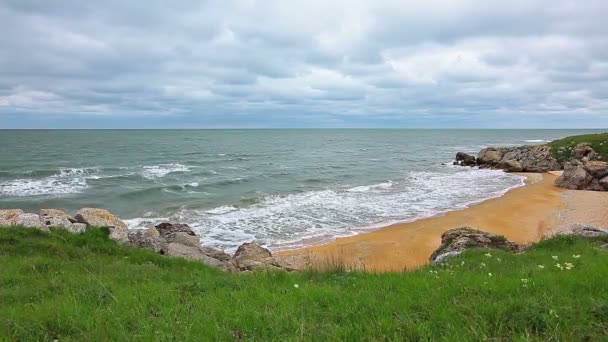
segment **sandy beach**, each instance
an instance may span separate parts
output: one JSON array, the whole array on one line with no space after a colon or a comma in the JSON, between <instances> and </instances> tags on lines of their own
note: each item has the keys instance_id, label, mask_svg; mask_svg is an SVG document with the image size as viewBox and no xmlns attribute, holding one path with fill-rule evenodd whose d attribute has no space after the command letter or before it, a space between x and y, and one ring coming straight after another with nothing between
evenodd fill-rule
<instances>
[{"instance_id":1,"label":"sandy beach","mask_svg":"<svg viewBox=\"0 0 608 342\"><path fill-rule=\"evenodd\" d=\"M608 192L575 191L558 188L553 185L557 176L553 174L521 174L527 177L525 186L511 190L501 197L488 200L462 210L449 212L444 215L386 227L378 230L350 237L340 238L327 244L276 253L280 257L289 262L301 265L310 265L321 268L337 264L345 264L349 267L381 272L411 270L426 264L430 255L440 244L442 233L452 228L466 226L502 235L520 244L528 244L539 240L575 223L591 224L600 227L608 227Z\"/></svg>"}]
</instances>

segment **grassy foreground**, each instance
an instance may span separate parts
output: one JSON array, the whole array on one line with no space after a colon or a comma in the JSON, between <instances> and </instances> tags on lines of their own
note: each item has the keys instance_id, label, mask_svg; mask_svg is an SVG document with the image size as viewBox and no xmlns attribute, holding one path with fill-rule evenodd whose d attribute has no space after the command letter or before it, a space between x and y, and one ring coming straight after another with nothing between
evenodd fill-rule
<instances>
[{"instance_id":1,"label":"grassy foreground","mask_svg":"<svg viewBox=\"0 0 608 342\"><path fill-rule=\"evenodd\" d=\"M569 161L572 157L572 149L577 145L581 143L589 143L593 150L600 154L600 159L604 161L608 161L608 133L602 133L600 134L591 134L572 136L550 142L549 144L551 148L552 154L558 161ZM558 153L560 148L564 148L564 153Z\"/></svg>"},{"instance_id":2,"label":"grassy foreground","mask_svg":"<svg viewBox=\"0 0 608 342\"><path fill-rule=\"evenodd\" d=\"M128 249L110 241L103 230L91 230L78 236L59 231L48 233L22 228L0 228L0 340L119 341L256 340L260 341L319 340L456 340L461 341L487 339L528 340L599 340L608 337L608 250L598 247L606 241L567 237L559 237L543 241L524 254L518 255L495 251L471 251L451 260L447 266L426 267L409 273L375 274L334 272L264 273L249 275L225 274L197 263L158 255L144 250Z\"/></svg>"}]
</instances>

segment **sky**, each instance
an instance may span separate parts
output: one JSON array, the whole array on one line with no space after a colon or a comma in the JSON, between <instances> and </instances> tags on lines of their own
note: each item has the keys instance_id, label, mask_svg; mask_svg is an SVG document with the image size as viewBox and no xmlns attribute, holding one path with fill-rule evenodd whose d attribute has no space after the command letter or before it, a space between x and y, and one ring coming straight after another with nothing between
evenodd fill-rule
<instances>
[{"instance_id":1,"label":"sky","mask_svg":"<svg viewBox=\"0 0 608 342\"><path fill-rule=\"evenodd\" d=\"M270 0L164 1L0 0L0 128L269 128L294 127L515 128L608 128L608 0L495 0L472 1L348 0Z\"/></svg>"}]
</instances>

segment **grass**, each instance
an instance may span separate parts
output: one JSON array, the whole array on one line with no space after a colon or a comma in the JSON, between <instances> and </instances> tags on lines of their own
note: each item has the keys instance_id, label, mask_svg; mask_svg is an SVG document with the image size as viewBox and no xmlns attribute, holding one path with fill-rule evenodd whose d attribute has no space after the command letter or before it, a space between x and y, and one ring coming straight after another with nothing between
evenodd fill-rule
<instances>
[{"instance_id":1,"label":"grass","mask_svg":"<svg viewBox=\"0 0 608 342\"><path fill-rule=\"evenodd\" d=\"M595 151L600 155L599 160L608 161L608 133L603 133L599 134L592 134L572 136L562 139L553 141L549 144L551 148L552 154L557 160L561 162L570 160L573 157L572 150L575 146L581 143L588 143L592 148ZM560 148L564 148L562 153L558 152Z\"/></svg>"},{"instance_id":2,"label":"grass","mask_svg":"<svg viewBox=\"0 0 608 342\"><path fill-rule=\"evenodd\" d=\"M441 266L425 267L413 272L379 274L352 272L259 273L248 275L225 274L197 263L158 255L148 251L125 248L108 239L106 231L93 229L77 236L58 230L49 233L23 228L0 228L0 340L119 341L189 341L220 340L289 341L312 340L376 340L413 341L440 340L461 341L494 339L503 340L599 340L608 337L608 250L599 247L603 240L571 237L558 237L543 241L521 255L495 251L469 251ZM556 264L573 263L573 269L559 269Z\"/></svg>"}]
</instances>

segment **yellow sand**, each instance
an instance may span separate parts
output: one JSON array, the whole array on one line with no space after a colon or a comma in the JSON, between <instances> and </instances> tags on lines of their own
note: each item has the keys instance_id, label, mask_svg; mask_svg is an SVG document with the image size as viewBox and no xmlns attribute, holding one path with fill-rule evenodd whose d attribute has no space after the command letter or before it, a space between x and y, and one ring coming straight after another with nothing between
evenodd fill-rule
<instances>
[{"instance_id":1,"label":"yellow sand","mask_svg":"<svg viewBox=\"0 0 608 342\"><path fill-rule=\"evenodd\" d=\"M462 210L453 211L441 216L424 219L409 223L397 224L371 232L345 238L341 238L323 245L276 253L277 256L291 263L301 266L308 264L314 267L324 267L340 264L372 271L399 271L413 269L427 263L430 255L440 245L442 232L456 227L467 226L502 235L520 244L527 244L538 240L572 223L585 223L603 227L608 227L608 192L573 191L561 189L553 186L556 176L551 174L526 174L526 186L509 191L502 197L491 199Z\"/></svg>"}]
</instances>

